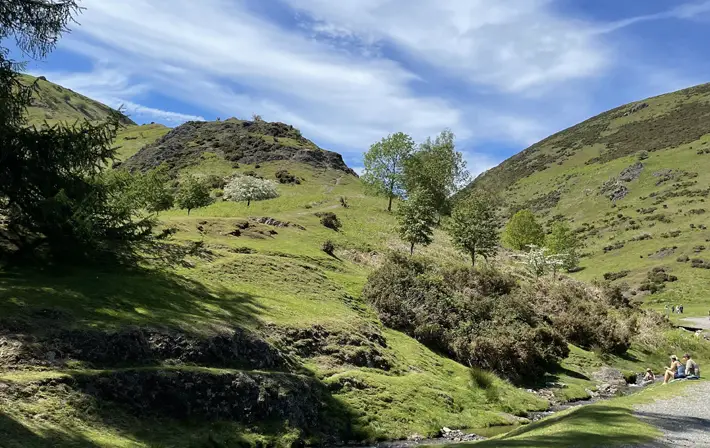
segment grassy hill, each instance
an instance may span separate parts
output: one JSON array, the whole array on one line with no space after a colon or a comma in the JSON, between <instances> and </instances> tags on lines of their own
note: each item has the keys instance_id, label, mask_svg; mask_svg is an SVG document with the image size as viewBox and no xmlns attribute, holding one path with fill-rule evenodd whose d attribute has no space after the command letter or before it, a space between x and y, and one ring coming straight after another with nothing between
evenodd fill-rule
<instances>
[{"instance_id":1,"label":"grassy hill","mask_svg":"<svg viewBox=\"0 0 710 448\"><path fill-rule=\"evenodd\" d=\"M31 105L28 109L28 116L30 124L40 125L47 121L50 125L60 122L72 123L78 120L100 121L108 117L112 109L105 105L69 89L53 83L42 77L36 78L29 75L21 75L21 81L27 85L32 84L36 86ZM136 125L129 117L124 117L123 124L128 125Z\"/></svg>"},{"instance_id":2,"label":"grassy hill","mask_svg":"<svg viewBox=\"0 0 710 448\"><path fill-rule=\"evenodd\" d=\"M171 252L171 244L138 267L30 268L0 269L0 447L204 447L286 445L300 442L404 438L417 434L432 436L445 426L485 433L486 428L519 423L528 411L547 409L549 402L545 398L490 375L487 381L473 380L467 367L425 347L421 342L384 326L360 295L369 275L389 250L408 250L397 236L395 215L386 212L386 200L365 195L361 181L336 154L320 149L287 125L236 120L200 124L188 123L173 130L158 125L128 126L118 138L120 160L131 169L145 169L167 159L175 175L223 176L247 170L272 181L282 169L301 179L299 184L279 184L280 198L247 204L221 201L190 213L174 209L160 214L160 230L170 230L179 246L190 250L185 259ZM683 347L702 353L700 342L676 332L666 345L652 353L633 348L627 357L601 357L573 346L561 369L542 379L559 399L582 399L596 386L591 374L608 362L628 372L663 363L665 352ZM446 236L437 229L434 244L417 252L454 264L469 262L452 248ZM317 213L335 212L343 226L338 232L323 226ZM334 256L320 249L328 239L336 245Z\"/></svg>"},{"instance_id":3,"label":"grassy hill","mask_svg":"<svg viewBox=\"0 0 710 448\"><path fill-rule=\"evenodd\" d=\"M469 188L486 188L513 199L509 212L522 208L532 208L548 226L556 220L566 220L575 228L586 245L582 262L583 270L576 275L582 279L616 278L617 282L628 281L650 306L662 310L665 305L684 304L686 314L707 316L710 306L710 234L707 228L708 198L710 192L710 136L710 83L619 107L599 115L539 142L478 177ZM647 281L650 270L661 267L679 280L665 284L665 289L651 295L637 288Z\"/></svg>"}]
</instances>

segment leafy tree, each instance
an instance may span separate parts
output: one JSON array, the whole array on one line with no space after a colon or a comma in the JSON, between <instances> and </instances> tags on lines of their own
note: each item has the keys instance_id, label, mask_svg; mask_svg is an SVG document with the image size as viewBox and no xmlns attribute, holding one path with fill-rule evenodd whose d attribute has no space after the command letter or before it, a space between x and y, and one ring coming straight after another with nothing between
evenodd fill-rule
<instances>
[{"instance_id":1,"label":"leafy tree","mask_svg":"<svg viewBox=\"0 0 710 448\"><path fill-rule=\"evenodd\" d=\"M533 245L541 246L544 241L544 232L542 227L537 221L533 213L528 210L520 210L510 220L506 226L504 233L504 241L512 248L518 250L525 250L528 246Z\"/></svg>"},{"instance_id":2,"label":"leafy tree","mask_svg":"<svg viewBox=\"0 0 710 448\"><path fill-rule=\"evenodd\" d=\"M398 211L399 232L402 239L410 244L410 255L413 254L415 244L420 244L426 246L432 242L433 228L436 224L436 211L431 204L431 199L425 192L415 191L410 194L408 199L401 205Z\"/></svg>"},{"instance_id":3,"label":"leafy tree","mask_svg":"<svg viewBox=\"0 0 710 448\"><path fill-rule=\"evenodd\" d=\"M408 160L405 171L406 188L411 191L418 189L426 191L433 201L432 205L440 215L448 215L451 211L451 198L458 189L469 180L469 173L466 169L466 163L463 159L462 154L455 149L455 136L452 131L445 129L433 141L429 138L419 145L418 151Z\"/></svg>"},{"instance_id":4,"label":"leafy tree","mask_svg":"<svg viewBox=\"0 0 710 448\"><path fill-rule=\"evenodd\" d=\"M28 125L26 112L36 85L24 86L18 74L23 65L9 59L7 47L0 45L0 195L11 232L17 239L18 255L35 254L38 247L47 248L46 253L57 258L95 258L100 256L127 257L135 254L141 244L150 241L153 221L123 199L125 184L105 175L104 169L114 159L115 151L112 142L125 116L114 112L104 123L44 126L40 129ZM80 10L75 1L9 0L0 3L0 42L12 37L25 55L34 58L44 57L53 49L61 35Z\"/></svg>"},{"instance_id":5,"label":"leafy tree","mask_svg":"<svg viewBox=\"0 0 710 448\"><path fill-rule=\"evenodd\" d=\"M551 234L546 238L546 246L550 249L551 253L559 255L563 257L563 268L569 272L574 270L578 266L579 260L578 252L579 242L575 234L567 223L559 222L553 226Z\"/></svg>"},{"instance_id":6,"label":"leafy tree","mask_svg":"<svg viewBox=\"0 0 710 448\"><path fill-rule=\"evenodd\" d=\"M414 150L414 142L409 135L400 132L391 135L372 145L364 156L364 164L365 168L362 180L370 192L388 197L389 202L387 211L391 211L393 198L401 196L405 188L404 179L404 169L406 161L410 158Z\"/></svg>"},{"instance_id":7,"label":"leafy tree","mask_svg":"<svg viewBox=\"0 0 710 448\"><path fill-rule=\"evenodd\" d=\"M275 183L271 181L249 176L239 176L234 178L225 186L224 193L224 198L231 201L242 202L246 201L248 207L252 201L257 201L275 198L279 196Z\"/></svg>"},{"instance_id":8,"label":"leafy tree","mask_svg":"<svg viewBox=\"0 0 710 448\"><path fill-rule=\"evenodd\" d=\"M473 195L468 199L457 204L453 210L452 215L447 227L448 232L455 246L470 256L474 266L477 253L486 258L495 255L498 249L499 238L495 213L495 207L481 195Z\"/></svg>"},{"instance_id":9,"label":"leafy tree","mask_svg":"<svg viewBox=\"0 0 710 448\"><path fill-rule=\"evenodd\" d=\"M131 192L135 195L137 204L152 213L158 213L172 208L175 200L172 190L169 185L170 178L166 166L162 166L143 173L134 174L135 178L132 187Z\"/></svg>"},{"instance_id":10,"label":"leafy tree","mask_svg":"<svg viewBox=\"0 0 710 448\"><path fill-rule=\"evenodd\" d=\"M204 207L210 205L212 201L210 194L210 186L202 180L196 177L191 175L181 181L175 198L176 203L180 209L187 209L188 215L192 209Z\"/></svg>"}]
</instances>

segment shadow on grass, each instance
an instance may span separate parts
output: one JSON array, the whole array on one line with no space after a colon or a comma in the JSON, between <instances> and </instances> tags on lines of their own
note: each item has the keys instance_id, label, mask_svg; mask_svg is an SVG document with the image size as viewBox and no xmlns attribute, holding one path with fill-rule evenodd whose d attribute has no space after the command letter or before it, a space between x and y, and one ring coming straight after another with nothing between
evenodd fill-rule
<instances>
[{"instance_id":1,"label":"shadow on grass","mask_svg":"<svg viewBox=\"0 0 710 448\"><path fill-rule=\"evenodd\" d=\"M638 421L627 408L612 406L595 405L581 408L563 415L550 417L534 424L517 429L500 439L486 441L472 445L478 447L526 447L530 448L539 447L592 447L642 444L650 441L653 436L640 430Z\"/></svg>"},{"instance_id":2,"label":"shadow on grass","mask_svg":"<svg viewBox=\"0 0 710 448\"><path fill-rule=\"evenodd\" d=\"M53 430L44 429L41 434L37 434L26 427L9 416L0 411L0 447L5 448L35 448L56 447L97 448L100 446L77 434L64 433Z\"/></svg>"},{"instance_id":3,"label":"shadow on grass","mask_svg":"<svg viewBox=\"0 0 710 448\"><path fill-rule=\"evenodd\" d=\"M673 415L645 412L636 412L636 414L644 421L663 430L670 431L679 431L688 432L695 431L710 432L710 416L707 418L689 417L671 416Z\"/></svg>"},{"instance_id":4,"label":"shadow on grass","mask_svg":"<svg viewBox=\"0 0 710 448\"><path fill-rule=\"evenodd\" d=\"M99 268L74 268L46 270L17 269L0 271L0 314L5 319L12 319L15 325L26 326L38 331L47 328L47 318L54 320L48 328L63 326L80 329L85 327L118 328L128 325L143 325L155 327L179 327L185 329L193 329L225 324L247 326L256 325L263 308L252 295L217 287L208 289L205 285L168 272L135 268L131 269L120 267L103 267Z\"/></svg>"}]
</instances>

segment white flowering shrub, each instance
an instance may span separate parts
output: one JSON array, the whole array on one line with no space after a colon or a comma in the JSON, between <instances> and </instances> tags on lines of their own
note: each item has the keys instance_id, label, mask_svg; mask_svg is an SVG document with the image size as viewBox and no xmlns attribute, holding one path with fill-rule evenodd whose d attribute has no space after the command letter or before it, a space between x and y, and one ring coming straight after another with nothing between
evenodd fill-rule
<instances>
[{"instance_id":1,"label":"white flowering shrub","mask_svg":"<svg viewBox=\"0 0 710 448\"><path fill-rule=\"evenodd\" d=\"M238 176L230 180L225 186L223 195L224 199L237 202L247 202L248 207L252 201L257 201L275 198L279 196L275 182L250 176Z\"/></svg>"},{"instance_id":2,"label":"white flowering shrub","mask_svg":"<svg viewBox=\"0 0 710 448\"><path fill-rule=\"evenodd\" d=\"M522 265L531 276L538 278L549 273L556 273L559 268L564 265L567 254L547 254L550 250L547 248L534 245L528 245L530 251L523 253L513 255L518 259L517 263Z\"/></svg>"}]
</instances>

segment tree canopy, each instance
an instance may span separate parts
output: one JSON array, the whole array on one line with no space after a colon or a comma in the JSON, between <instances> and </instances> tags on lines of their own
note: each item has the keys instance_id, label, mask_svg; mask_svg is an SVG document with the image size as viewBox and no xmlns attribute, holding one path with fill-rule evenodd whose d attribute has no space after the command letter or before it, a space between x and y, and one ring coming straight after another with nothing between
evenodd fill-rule
<instances>
[{"instance_id":1,"label":"tree canopy","mask_svg":"<svg viewBox=\"0 0 710 448\"><path fill-rule=\"evenodd\" d=\"M518 250L527 250L530 245L542 246L544 241L544 232L543 228L537 221L533 213L528 210L520 210L510 220L506 226L504 233L504 241L512 248Z\"/></svg>"},{"instance_id":2,"label":"tree canopy","mask_svg":"<svg viewBox=\"0 0 710 448\"><path fill-rule=\"evenodd\" d=\"M422 143L412 157L408 159L405 172L406 176L406 188L410 191L417 189L427 192L432 201L432 205L440 215L448 215L451 211L451 199L455 192L470 178L462 154L455 149L455 136L451 130L445 129L433 140L429 137Z\"/></svg>"},{"instance_id":3,"label":"tree canopy","mask_svg":"<svg viewBox=\"0 0 710 448\"><path fill-rule=\"evenodd\" d=\"M436 211L431 204L431 199L426 192L420 191L415 191L410 193L408 198L400 207L398 211L399 232L402 239L410 244L410 254L413 254L414 248L416 244L427 246L432 242L433 233L433 229L436 224Z\"/></svg>"},{"instance_id":4,"label":"tree canopy","mask_svg":"<svg viewBox=\"0 0 710 448\"><path fill-rule=\"evenodd\" d=\"M551 233L546 237L546 245L550 250L552 254L561 255L563 262L563 268L569 272L574 270L578 267L579 261L578 249L579 247L579 242L576 235L567 223L563 222L558 222L553 225Z\"/></svg>"},{"instance_id":5,"label":"tree canopy","mask_svg":"<svg viewBox=\"0 0 710 448\"><path fill-rule=\"evenodd\" d=\"M210 187L207 182L193 175L190 175L181 180L175 199L177 206L182 209L186 209L189 216L192 209L204 207L212 203L212 199L210 196Z\"/></svg>"},{"instance_id":6,"label":"tree canopy","mask_svg":"<svg viewBox=\"0 0 710 448\"><path fill-rule=\"evenodd\" d=\"M485 259L497 254L499 239L495 210L495 206L483 196L476 194L456 204L454 208L450 219L446 227L453 244L460 250L470 256L473 266L477 255L482 255Z\"/></svg>"},{"instance_id":7,"label":"tree canopy","mask_svg":"<svg viewBox=\"0 0 710 448\"><path fill-rule=\"evenodd\" d=\"M278 191L274 182L249 176L237 176L227 183L224 190L224 198L228 200L239 202L247 202L248 207L252 201L260 201L275 198L279 196Z\"/></svg>"},{"instance_id":8,"label":"tree canopy","mask_svg":"<svg viewBox=\"0 0 710 448\"><path fill-rule=\"evenodd\" d=\"M411 156L414 150L415 144L412 138L406 134L400 132L389 135L371 146L364 156L364 173L361 179L369 192L389 198L388 211L391 211L393 198L402 196L405 188L404 168L407 161Z\"/></svg>"}]
</instances>

